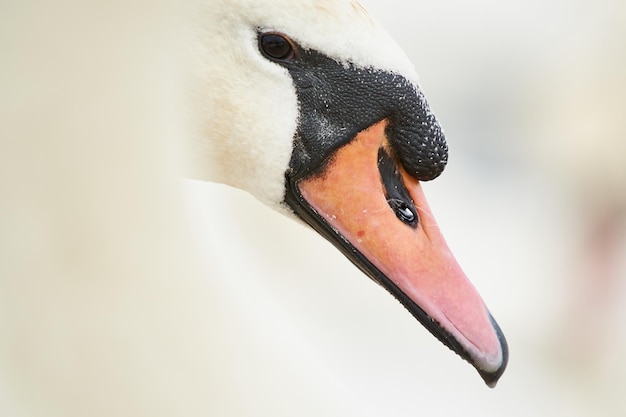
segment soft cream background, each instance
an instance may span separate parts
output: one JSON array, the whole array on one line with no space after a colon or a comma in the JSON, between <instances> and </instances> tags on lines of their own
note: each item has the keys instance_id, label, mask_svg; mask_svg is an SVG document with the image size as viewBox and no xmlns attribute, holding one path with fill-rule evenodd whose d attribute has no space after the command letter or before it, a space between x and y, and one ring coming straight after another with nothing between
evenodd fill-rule
<instances>
[{"instance_id":1,"label":"soft cream background","mask_svg":"<svg viewBox=\"0 0 626 417\"><path fill-rule=\"evenodd\" d=\"M368 1L364 4L388 27L416 65L422 85L447 134L451 150L450 165L442 177L426 187L430 202L450 245L506 333L512 353L509 368L496 389L487 389L473 370L437 342L394 301L313 232L270 211L245 194L219 185L182 181L182 196L165 174L175 170L171 147L183 130L177 114L177 80L169 29L179 21L177 1L134 1L95 6L69 1L52 4L22 1L0 3L1 144L0 323L0 416L164 415L267 416L319 415L476 416L623 416L626 410L621 384L626 373L625 244L622 232L612 276L602 278L585 259L588 221L600 209L624 205L624 70L626 7L619 1ZM190 246L180 211L186 211L195 245Z\"/></svg>"}]
</instances>

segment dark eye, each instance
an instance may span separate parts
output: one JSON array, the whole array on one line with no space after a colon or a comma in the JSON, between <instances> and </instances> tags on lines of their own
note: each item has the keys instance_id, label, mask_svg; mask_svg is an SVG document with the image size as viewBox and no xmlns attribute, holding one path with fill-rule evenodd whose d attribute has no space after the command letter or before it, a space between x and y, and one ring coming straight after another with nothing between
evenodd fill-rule
<instances>
[{"instance_id":1,"label":"dark eye","mask_svg":"<svg viewBox=\"0 0 626 417\"><path fill-rule=\"evenodd\" d=\"M292 42L288 38L283 35L272 33L265 34L261 34L259 38L259 48L266 57L272 60L283 61L292 61L295 57L295 50Z\"/></svg>"}]
</instances>

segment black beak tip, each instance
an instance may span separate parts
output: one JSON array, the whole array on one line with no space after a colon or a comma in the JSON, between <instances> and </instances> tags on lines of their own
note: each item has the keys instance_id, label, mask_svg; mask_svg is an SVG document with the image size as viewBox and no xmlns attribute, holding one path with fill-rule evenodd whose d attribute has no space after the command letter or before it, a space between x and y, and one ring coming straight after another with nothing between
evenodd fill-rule
<instances>
[{"instance_id":1,"label":"black beak tip","mask_svg":"<svg viewBox=\"0 0 626 417\"><path fill-rule=\"evenodd\" d=\"M508 345L505 337L501 329L497 323L490 314L490 319L491 321L500 343L502 352L502 362L500 366L496 371L490 372L486 372L482 370L478 369L480 375L486 383L489 388L494 388L506 369L508 363L509 355Z\"/></svg>"}]
</instances>

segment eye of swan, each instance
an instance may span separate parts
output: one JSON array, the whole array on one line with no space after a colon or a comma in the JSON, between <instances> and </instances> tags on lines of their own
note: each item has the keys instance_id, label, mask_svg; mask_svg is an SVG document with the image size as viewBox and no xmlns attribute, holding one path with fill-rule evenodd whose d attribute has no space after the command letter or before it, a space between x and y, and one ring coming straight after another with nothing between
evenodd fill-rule
<instances>
[{"instance_id":1,"label":"eye of swan","mask_svg":"<svg viewBox=\"0 0 626 417\"><path fill-rule=\"evenodd\" d=\"M264 33L259 35L259 48L264 55L269 59L275 61L294 61L296 54L294 43L286 36L278 33Z\"/></svg>"}]
</instances>

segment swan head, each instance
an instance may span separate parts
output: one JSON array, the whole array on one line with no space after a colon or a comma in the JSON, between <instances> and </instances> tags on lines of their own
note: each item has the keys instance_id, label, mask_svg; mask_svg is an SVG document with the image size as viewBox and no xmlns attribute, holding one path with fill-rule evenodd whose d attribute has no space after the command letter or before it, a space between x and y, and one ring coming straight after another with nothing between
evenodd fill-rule
<instances>
[{"instance_id":1,"label":"swan head","mask_svg":"<svg viewBox=\"0 0 626 417\"><path fill-rule=\"evenodd\" d=\"M489 386L494 386L506 367L509 351L502 332L447 247L425 199L420 183L438 177L447 163L447 145L441 129L418 86L413 66L397 45L355 0L232 0L228 2L208 1L198 14L196 79L195 96L198 126L189 149L193 177L220 182L246 190L266 204L311 226L344 253L357 267L397 298L432 334L475 367Z\"/></svg>"}]
</instances>

